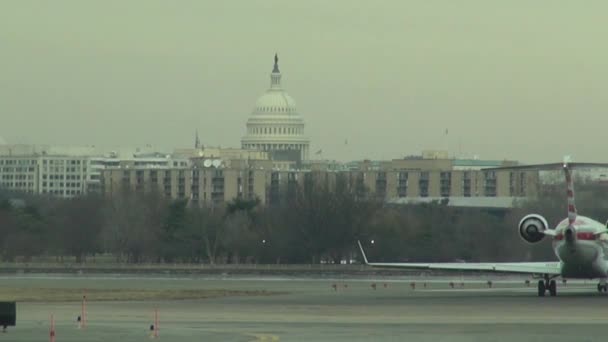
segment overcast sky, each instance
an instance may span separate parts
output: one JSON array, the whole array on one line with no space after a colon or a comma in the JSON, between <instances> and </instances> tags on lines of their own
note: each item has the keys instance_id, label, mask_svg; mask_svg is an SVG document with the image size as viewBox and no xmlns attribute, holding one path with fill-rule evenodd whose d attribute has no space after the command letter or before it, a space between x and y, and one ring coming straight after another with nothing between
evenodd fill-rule
<instances>
[{"instance_id":1,"label":"overcast sky","mask_svg":"<svg viewBox=\"0 0 608 342\"><path fill-rule=\"evenodd\" d=\"M10 143L64 144L109 146L153 144L163 149L192 146L196 127L204 144L238 147L255 100L267 89L275 51L279 53L283 82L306 122L312 152L323 148L323 157L341 160L369 158L378 159L398 158L427 149L448 149L451 154L539 162L559 161L564 154L571 154L575 161L608 161L606 150L608 138L608 48L606 44L608 1L511 0L499 1L476 0L412 1L298 0L256 1L179 0L61 1L4 0L0 2L0 134Z\"/></svg>"}]
</instances>

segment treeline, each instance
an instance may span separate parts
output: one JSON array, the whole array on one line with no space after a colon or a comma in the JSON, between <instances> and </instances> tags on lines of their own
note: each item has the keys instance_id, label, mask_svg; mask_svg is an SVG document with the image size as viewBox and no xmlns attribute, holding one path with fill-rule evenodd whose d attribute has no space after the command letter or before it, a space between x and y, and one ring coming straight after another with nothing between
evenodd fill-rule
<instances>
[{"instance_id":1,"label":"treeline","mask_svg":"<svg viewBox=\"0 0 608 342\"><path fill-rule=\"evenodd\" d=\"M521 217L530 212L543 214L552 226L566 215L565 187L546 188L537 200L518 204L517 208L508 210L461 208L450 207L444 202L426 204L390 206L343 183L334 187L310 186L294 188L273 206L263 206L256 200L235 200L227 204L201 208L188 201L170 201L157 193L126 192L110 199L91 195L65 200L42 197L31 197L16 203L8 201L16 195L0 194L0 257L3 261L30 260L34 257L56 258L59 262L65 257L74 257L79 262L85 262L95 255L111 255L117 262L255 263L337 263L360 259L355 241L361 240L368 250L369 258L378 261L503 261L554 260L548 240L536 246L527 245L519 238L516 227ZM577 187L577 204L582 213L596 219L608 218L608 197L602 189L589 184Z\"/></svg>"}]
</instances>

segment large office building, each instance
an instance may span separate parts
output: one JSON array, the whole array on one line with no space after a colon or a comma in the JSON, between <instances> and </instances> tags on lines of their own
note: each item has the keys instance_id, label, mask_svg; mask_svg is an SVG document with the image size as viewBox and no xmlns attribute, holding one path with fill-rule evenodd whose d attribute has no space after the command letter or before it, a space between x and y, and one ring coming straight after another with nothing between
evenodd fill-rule
<instances>
[{"instance_id":1,"label":"large office building","mask_svg":"<svg viewBox=\"0 0 608 342\"><path fill-rule=\"evenodd\" d=\"M32 194L49 195L62 198L74 197L93 192L101 192L101 173L103 169L118 167L127 168L168 167L186 167L190 165L190 158L175 158L170 155L154 152L147 148L122 149L105 153L99 151L94 147L57 146L41 145L0 145L0 188L7 190Z\"/></svg>"},{"instance_id":2,"label":"large office building","mask_svg":"<svg viewBox=\"0 0 608 342\"><path fill-rule=\"evenodd\" d=\"M147 168L117 168L104 170L102 174L102 190L109 197L126 188L137 191L156 190L173 199L184 199L198 205L219 205L236 198L259 199L265 205L277 204L287 195L308 182L329 186L330 190L336 184L339 177L348 182L354 190L373 195L389 203L402 204L448 199L451 203L475 206L510 207L515 200L537 196L539 184L539 171L532 169L518 170L516 162L448 159L428 159L421 156L387 161L363 161L344 164L310 161L303 165L308 169L292 170L281 170L273 167L273 161L248 159L212 161L204 157L192 159L192 166L155 170Z\"/></svg>"},{"instance_id":3,"label":"large office building","mask_svg":"<svg viewBox=\"0 0 608 342\"><path fill-rule=\"evenodd\" d=\"M266 178L273 169L273 163L266 152L234 149L206 148L202 149L186 149L176 150L173 156L180 157L188 156L189 163L177 166L155 167L128 167L121 165L107 168L103 170L101 182L102 186L102 191L107 197L119 196L123 191L148 192L154 192L162 194L167 198L174 199L186 199L195 204L206 205L218 205L229 201L235 198L258 199L265 201L265 190Z\"/></svg>"},{"instance_id":4,"label":"large office building","mask_svg":"<svg viewBox=\"0 0 608 342\"><path fill-rule=\"evenodd\" d=\"M33 145L0 145L0 189L67 198L97 191L109 197L117 195L124 191L156 191L171 199L185 199L194 205L220 205L236 198L259 199L264 205L273 205L281 202L290 193L309 182L333 187L340 178L349 182L353 189L373 195L389 203L404 204L448 199L454 205L509 207L517 200L538 196L540 187L551 182L542 166L538 168L518 166L516 162L469 159L449 159L441 154L429 153L400 159L381 161L366 160L347 163L308 160L302 163L299 169L278 169L268 151L212 148L179 149L170 154L156 152L152 149L124 149L102 153L91 147L64 147ZM589 174L601 180L608 171L600 165L589 170Z\"/></svg>"},{"instance_id":5,"label":"large office building","mask_svg":"<svg viewBox=\"0 0 608 342\"><path fill-rule=\"evenodd\" d=\"M241 141L242 149L267 151L273 160L275 167L283 170L288 169L300 168L302 161L308 160L309 155L310 141L305 135L305 123L298 111L294 100L283 88L281 82L282 75L279 69L278 58L275 54L274 66L270 76L270 87L258 100L246 124L246 132Z\"/></svg>"},{"instance_id":6,"label":"large office building","mask_svg":"<svg viewBox=\"0 0 608 342\"><path fill-rule=\"evenodd\" d=\"M102 186L103 192L107 197L120 196L121 192L125 190L139 192L156 192L170 199L187 200L194 204L202 206L220 205L236 198L250 199L259 198L262 202L266 201L266 188L268 172L272 167L272 161L243 161L242 166L234 163L228 168L224 161L196 159L191 167L184 167L156 169L146 168L126 169L112 168L103 171Z\"/></svg>"},{"instance_id":7,"label":"large office building","mask_svg":"<svg viewBox=\"0 0 608 342\"><path fill-rule=\"evenodd\" d=\"M364 161L347 163L345 168L340 171L328 172L314 172L316 178L327 177L331 179L341 175L346 177L354 189L368 192L390 203L403 204L447 200L453 203L478 206L510 206L518 199L534 197L538 194L539 180L539 171L532 169L519 170L514 168L518 163L511 161L503 161L452 159L429 159L421 156L385 161ZM278 179L279 183L288 183L290 179L301 182L306 179L306 171L301 172L287 172L276 173L271 179Z\"/></svg>"},{"instance_id":8,"label":"large office building","mask_svg":"<svg viewBox=\"0 0 608 342\"><path fill-rule=\"evenodd\" d=\"M0 187L7 190L35 194L47 194L62 197L71 197L81 195L85 193L98 182L93 174L89 158L92 152L90 148L40 146L28 145L0 145Z\"/></svg>"}]
</instances>

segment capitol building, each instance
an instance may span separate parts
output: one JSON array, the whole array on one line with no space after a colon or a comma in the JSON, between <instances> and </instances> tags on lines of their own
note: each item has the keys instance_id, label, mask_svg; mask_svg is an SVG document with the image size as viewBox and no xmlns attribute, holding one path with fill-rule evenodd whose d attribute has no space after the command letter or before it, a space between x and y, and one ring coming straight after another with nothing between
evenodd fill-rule
<instances>
[{"instance_id":1,"label":"capitol building","mask_svg":"<svg viewBox=\"0 0 608 342\"><path fill-rule=\"evenodd\" d=\"M275 167L281 169L289 169L300 168L301 162L308 160L310 140L305 135L305 124L296 107L295 101L283 88L281 84L281 74L278 63L278 55L274 57L274 67L270 75L270 87L257 101L255 107L246 124L246 134L241 141L242 148L250 150L260 150L268 152L274 162Z\"/></svg>"}]
</instances>

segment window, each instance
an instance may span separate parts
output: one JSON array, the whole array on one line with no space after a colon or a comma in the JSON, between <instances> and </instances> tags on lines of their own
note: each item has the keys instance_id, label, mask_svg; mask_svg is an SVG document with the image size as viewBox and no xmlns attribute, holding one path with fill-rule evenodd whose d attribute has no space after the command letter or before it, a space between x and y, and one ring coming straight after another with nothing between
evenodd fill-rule
<instances>
[{"instance_id":1,"label":"window","mask_svg":"<svg viewBox=\"0 0 608 342\"><path fill-rule=\"evenodd\" d=\"M451 184L451 172L441 172L440 175L440 193L441 197L448 197L450 196Z\"/></svg>"},{"instance_id":2,"label":"window","mask_svg":"<svg viewBox=\"0 0 608 342\"><path fill-rule=\"evenodd\" d=\"M471 197L472 192L471 191L471 175L470 171L465 171L463 174L463 196L466 197Z\"/></svg>"},{"instance_id":3,"label":"window","mask_svg":"<svg viewBox=\"0 0 608 342\"><path fill-rule=\"evenodd\" d=\"M497 193L496 192L497 181L495 172L493 171L489 171L484 173L485 186L484 191L485 189L485 196L492 197L496 197Z\"/></svg>"},{"instance_id":4,"label":"window","mask_svg":"<svg viewBox=\"0 0 608 342\"><path fill-rule=\"evenodd\" d=\"M428 197L429 195L429 172L422 172L420 173L419 186L419 196L422 197Z\"/></svg>"},{"instance_id":5,"label":"window","mask_svg":"<svg viewBox=\"0 0 608 342\"><path fill-rule=\"evenodd\" d=\"M398 177L398 185L397 189L398 197L406 197L407 195L408 177L408 173L406 172L399 172Z\"/></svg>"}]
</instances>

